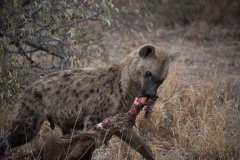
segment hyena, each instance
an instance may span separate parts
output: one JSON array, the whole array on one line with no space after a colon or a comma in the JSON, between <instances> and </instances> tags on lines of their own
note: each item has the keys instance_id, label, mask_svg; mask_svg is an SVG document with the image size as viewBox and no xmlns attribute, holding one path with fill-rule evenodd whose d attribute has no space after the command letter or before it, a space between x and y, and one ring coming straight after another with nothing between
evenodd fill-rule
<instances>
[{"instance_id":1,"label":"hyena","mask_svg":"<svg viewBox=\"0 0 240 160\"><path fill-rule=\"evenodd\" d=\"M68 133L73 129L83 129L100 122L106 117L114 115L118 113L127 112L133 102L135 97L141 95L150 98L154 98L160 85L167 77L170 62L175 59L176 54L170 54L166 51L153 45L147 44L137 49L130 54L117 64L106 67L98 68L83 68L59 71L48 75L38 80L29 86L20 94L19 99L16 105L16 112L11 131L4 139L0 140L0 151L4 152L9 146L12 148L24 144L28 141L32 140L38 132L44 120L48 120L53 129L55 124L61 128L64 134ZM152 159L150 148L142 143L144 141L133 131L131 130L126 133L119 135L125 142L130 143L130 146L138 148L137 150L147 151L150 155L142 155L148 159ZM131 139L128 137L131 132Z\"/></svg>"}]
</instances>

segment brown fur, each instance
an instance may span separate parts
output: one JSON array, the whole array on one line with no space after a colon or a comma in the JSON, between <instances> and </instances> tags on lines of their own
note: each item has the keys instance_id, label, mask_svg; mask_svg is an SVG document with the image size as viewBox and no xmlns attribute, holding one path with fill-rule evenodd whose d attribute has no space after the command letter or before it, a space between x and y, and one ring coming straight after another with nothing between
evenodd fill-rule
<instances>
[{"instance_id":1,"label":"brown fur","mask_svg":"<svg viewBox=\"0 0 240 160\"><path fill-rule=\"evenodd\" d=\"M141 94L141 88L143 88L144 78L143 78L146 71L151 71L157 80L161 80L166 78L168 73L169 64L172 58L167 51L162 50L152 45L144 45L130 54L118 64L116 64L103 68L84 68L60 71L41 78L28 87L22 92L16 105L16 115L13 123L12 136L8 137L9 142L12 147L25 143L25 139L18 141L11 142L16 138L25 138L30 141L38 132L44 120L49 120L53 129L55 124L61 127L64 133L68 133L72 129L82 129L84 128L100 122L105 118L114 114L128 111L135 97Z\"/></svg>"}]
</instances>

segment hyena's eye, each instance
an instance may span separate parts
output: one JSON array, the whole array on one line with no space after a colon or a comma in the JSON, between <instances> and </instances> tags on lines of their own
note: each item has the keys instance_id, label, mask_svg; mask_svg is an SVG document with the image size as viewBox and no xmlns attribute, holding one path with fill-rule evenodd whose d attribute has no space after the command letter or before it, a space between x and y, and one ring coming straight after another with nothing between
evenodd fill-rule
<instances>
[{"instance_id":1,"label":"hyena's eye","mask_svg":"<svg viewBox=\"0 0 240 160\"><path fill-rule=\"evenodd\" d=\"M145 76L149 76L147 77L152 76L152 73L150 71L146 71Z\"/></svg>"}]
</instances>

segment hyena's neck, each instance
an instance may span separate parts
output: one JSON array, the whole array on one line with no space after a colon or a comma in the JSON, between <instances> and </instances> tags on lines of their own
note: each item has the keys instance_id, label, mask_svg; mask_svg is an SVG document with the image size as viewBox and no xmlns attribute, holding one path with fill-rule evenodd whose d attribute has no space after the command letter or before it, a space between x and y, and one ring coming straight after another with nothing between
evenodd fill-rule
<instances>
[{"instance_id":1,"label":"hyena's neck","mask_svg":"<svg viewBox=\"0 0 240 160\"><path fill-rule=\"evenodd\" d=\"M137 82L130 79L131 75L130 75L128 66L122 66L122 71L120 83L121 83L122 95L124 97L122 97L126 102L131 104L136 96L138 96L141 90L140 86L136 83Z\"/></svg>"},{"instance_id":2,"label":"hyena's neck","mask_svg":"<svg viewBox=\"0 0 240 160\"><path fill-rule=\"evenodd\" d=\"M118 110L119 113L128 111L136 96L137 96L140 94L141 90L140 86L137 85L136 82L132 81L130 77L131 77L129 70L128 65L124 64L125 65L119 64L115 64L108 68L108 69L106 73L107 74L113 75L113 77L110 77L110 79L106 81L110 82L116 93L117 94L113 94L116 95L116 101L118 101L119 102L116 109L113 110Z\"/></svg>"}]
</instances>

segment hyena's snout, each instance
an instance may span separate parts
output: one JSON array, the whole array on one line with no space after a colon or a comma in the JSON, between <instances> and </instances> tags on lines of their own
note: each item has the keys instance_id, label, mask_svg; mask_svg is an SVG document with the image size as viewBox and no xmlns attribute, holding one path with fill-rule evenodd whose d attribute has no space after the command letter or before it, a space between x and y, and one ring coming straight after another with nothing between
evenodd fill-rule
<instances>
[{"instance_id":1,"label":"hyena's snout","mask_svg":"<svg viewBox=\"0 0 240 160\"><path fill-rule=\"evenodd\" d=\"M141 94L146 97L149 98L153 98L157 97L157 91L159 87L162 83L165 80L163 79L159 80L159 81L155 79L151 76L145 76L144 79L144 86L143 86Z\"/></svg>"},{"instance_id":2,"label":"hyena's snout","mask_svg":"<svg viewBox=\"0 0 240 160\"><path fill-rule=\"evenodd\" d=\"M152 98L156 97L158 87L160 86L154 83L145 83L145 84L142 90L142 94L143 96L148 98Z\"/></svg>"},{"instance_id":3,"label":"hyena's snout","mask_svg":"<svg viewBox=\"0 0 240 160\"><path fill-rule=\"evenodd\" d=\"M142 91L142 95L145 97L150 98L154 98L155 97L157 92L156 89L150 88L152 89L143 89Z\"/></svg>"}]
</instances>

